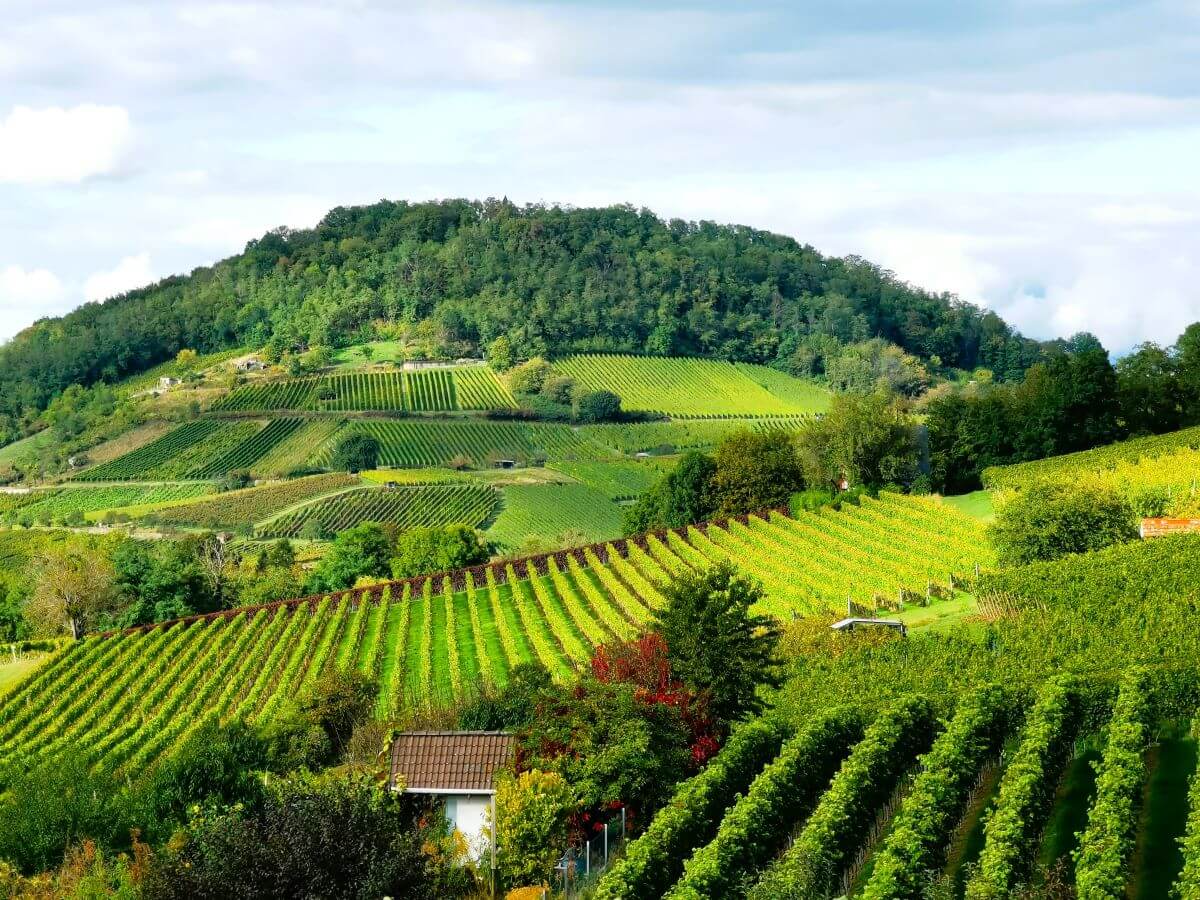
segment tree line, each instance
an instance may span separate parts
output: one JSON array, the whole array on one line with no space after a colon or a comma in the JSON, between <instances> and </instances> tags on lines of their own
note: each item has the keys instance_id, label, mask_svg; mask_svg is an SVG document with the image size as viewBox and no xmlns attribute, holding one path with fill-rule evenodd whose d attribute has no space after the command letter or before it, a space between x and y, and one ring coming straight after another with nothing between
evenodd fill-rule
<instances>
[{"instance_id":1,"label":"tree line","mask_svg":"<svg viewBox=\"0 0 1200 900\"><path fill-rule=\"evenodd\" d=\"M931 483L935 489L954 494L980 487L980 474L989 466L1022 462L1088 449L1121 439L1165 432L1200 423L1200 322L1190 325L1170 348L1146 342L1113 365L1106 351L1091 336L1077 336L1063 350L1032 366L1021 381L1007 385L978 381L963 385L944 385L929 392L922 400L928 428Z\"/></svg>"},{"instance_id":2,"label":"tree line","mask_svg":"<svg viewBox=\"0 0 1200 900\"><path fill-rule=\"evenodd\" d=\"M437 354L475 355L503 335L518 359L588 350L700 355L776 364L792 372L821 374L840 346L881 338L937 366L991 369L1001 381L1017 378L1052 347L1023 338L997 316L949 296L918 290L863 259L827 257L790 238L746 227L670 220L627 206L583 210L495 201L450 200L430 203L382 202L368 206L333 209L314 229L270 231L233 257L34 325L0 348L0 437L12 438L69 385L116 381L174 357L183 348L207 352L238 346L266 347L272 355L321 346L335 348L400 333ZM838 379L857 378L863 360L854 358L831 374Z\"/></svg>"}]
</instances>

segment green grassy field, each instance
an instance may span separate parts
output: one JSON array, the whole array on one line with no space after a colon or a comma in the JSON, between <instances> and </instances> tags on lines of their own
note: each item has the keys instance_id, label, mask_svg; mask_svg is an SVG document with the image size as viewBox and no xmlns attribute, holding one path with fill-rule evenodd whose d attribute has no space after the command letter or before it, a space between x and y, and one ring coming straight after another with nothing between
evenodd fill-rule
<instances>
[{"instance_id":1,"label":"green grassy field","mask_svg":"<svg viewBox=\"0 0 1200 900\"><path fill-rule=\"evenodd\" d=\"M549 467L606 494L611 500L626 500L636 498L675 465L674 458L657 458L643 461L585 462L553 462Z\"/></svg>"},{"instance_id":2,"label":"green grassy field","mask_svg":"<svg viewBox=\"0 0 1200 900\"><path fill-rule=\"evenodd\" d=\"M943 498L946 504L964 514L984 522L990 521L994 516L994 506L992 494L987 490L979 490L971 493Z\"/></svg>"}]
</instances>

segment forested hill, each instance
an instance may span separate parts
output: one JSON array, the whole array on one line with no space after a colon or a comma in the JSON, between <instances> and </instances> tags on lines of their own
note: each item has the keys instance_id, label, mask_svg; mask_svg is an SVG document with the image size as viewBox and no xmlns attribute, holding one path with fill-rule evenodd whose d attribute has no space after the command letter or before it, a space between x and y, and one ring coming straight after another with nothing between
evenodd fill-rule
<instances>
[{"instance_id":1,"label":"forested hill","mask_svg":"<svg viewBox=\"0 0 1200 900\"><path fill-rule=\"evenodd\" d=\"M333 209L313 230L276 230L248 244L243 254L99 304L90 304L62 318L42 321L0 348L0 415L15 417L42 407L68 384L112 380L143 370L187 347L201 351L275 343L280 349L344 345L369 335L377 321L418 323L450 353L474 353L500 334L507 334L519 356L593 350L707 355L759 362L779 361L819 371L822 346L881 336L919 356L962 368L990 367L1000 379L1016 377L1040 355L1040 345L1016 335L1000 318L952 298L915 289L862 259L826 257L790 238L748 228L662 219L630 207L576 209L453 200L429 203L381 202L367 207Z\"/></svg>"}]
</instances>

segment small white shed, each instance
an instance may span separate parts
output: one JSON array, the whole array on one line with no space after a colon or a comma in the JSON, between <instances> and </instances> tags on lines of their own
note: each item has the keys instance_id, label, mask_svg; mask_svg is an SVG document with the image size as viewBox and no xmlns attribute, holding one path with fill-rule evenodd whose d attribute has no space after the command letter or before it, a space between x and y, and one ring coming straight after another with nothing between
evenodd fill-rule
<instances>
[{"instance_id":1,"label":"small white shed","mask_svg":"<svg viewBox=\"0 0 1200 900\"><path fill-rule=\"evenodd\" d=\"M503 732L478 732L429 731L400 733L392 744L389 786L392 790L402 789L406 793L435 796L443 802L446 819L465 838L473 859L479 861L493 840L489 826L489 812L494 802L496 772L510 763L514 755L515 739L511 734Z\"/></svg>"}]
</instances>

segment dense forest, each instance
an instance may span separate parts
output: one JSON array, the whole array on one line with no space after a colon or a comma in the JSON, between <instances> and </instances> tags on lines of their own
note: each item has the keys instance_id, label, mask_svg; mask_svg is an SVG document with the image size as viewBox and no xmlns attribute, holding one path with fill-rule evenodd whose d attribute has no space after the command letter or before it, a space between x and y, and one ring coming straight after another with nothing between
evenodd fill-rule
<instances>
[{"instance_id":1,"label":"dense forest","mask_svg":"<svg viewBox=\"0 0 1200 900\"><path fill-rule=\"evenodd\" d=\"M826 257L791 238L745 227L660 219L650 212L626 206L585 209L450 200L416 204L383 201L371 206L333 209L314 229L270 231L237 256L35 325L0 348L0 425L26 422L67 386L119 379L168 359L185 347L207 352L240 345L300 350L313 345L341 347L376 335L380 322L415 329L446 355L478 354L490 341L505 334L519 357L591 350L703 355L776 364L800 374L820 374L828 347L880 337L937 366L990 369L999 381L1016 380L1047 348L1019 335L997 316L946 295L917 290L863 259Z\"/></svg>"}]
</instances>

